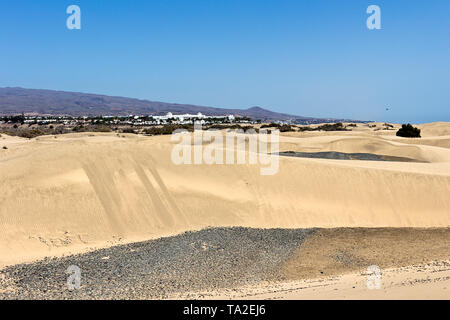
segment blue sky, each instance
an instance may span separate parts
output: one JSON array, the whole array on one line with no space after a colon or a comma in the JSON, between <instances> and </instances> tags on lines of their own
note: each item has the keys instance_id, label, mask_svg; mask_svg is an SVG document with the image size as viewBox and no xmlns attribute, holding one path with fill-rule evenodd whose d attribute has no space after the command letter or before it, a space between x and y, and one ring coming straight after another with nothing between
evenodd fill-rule
<instances>
[{"instance_id":1,"label":"blue sky","mask_svg":"<svg viewBox=\"0 0 450 320\"><path fill-rule=\"evenodd\" d=\"M404 122L450 121L450 0L421 1L413 0L368 1L356 0L329 1L285 0L84 0L78 1L53 0L1 0L0 5L0 87L15 86L96 93L153 100L232 108L264 107L276 111L306 116L363 119ZM82 15L82 30L66 29L66 8L72 4L80 5ZM380 6L382 30L368 30L366 26L366 8L372 4Z\"/></svg>"}]
</instances>

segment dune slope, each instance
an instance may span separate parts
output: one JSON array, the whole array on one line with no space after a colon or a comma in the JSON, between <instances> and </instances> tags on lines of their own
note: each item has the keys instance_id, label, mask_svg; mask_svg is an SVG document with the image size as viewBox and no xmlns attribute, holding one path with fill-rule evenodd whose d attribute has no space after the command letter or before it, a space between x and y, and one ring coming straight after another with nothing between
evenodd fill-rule
<instances>
[{"instance_id":1,"label":"dune slope","mask_svg":"<svg viewBox=\"0 0 450 320\"><path fill-rule=\"evenodd\" d=\"M32 260L46 256L85 251L97 247L155 238L208 227L238 226L260 228L365 227L450 227L450 164L446 162L448 150L444 148L416 145L399 144L400 154L405 156L404 148L414 148L413 155L426 154L430 163L377 163L370 161L347 161L280 157L279 173L272 176L261 176L259 165L174 165L170 157L172 145L169 137L121 137L111 134L76 134L54 137L42 137L32 140L13 141L8 149L0 151L0 256L2 265ZM388 142L383 138L379 138L379 143L371 143L372 153L377 153L377 145L383 150L394 148L398 142ZM299 151L309 151L302 147L302 138L290 137L288 142L282 142L281 148L299 144ZM330 145L342 149L346 139ZM363 144L358 137L358 145Z\"/></svg>"}]
</instances>

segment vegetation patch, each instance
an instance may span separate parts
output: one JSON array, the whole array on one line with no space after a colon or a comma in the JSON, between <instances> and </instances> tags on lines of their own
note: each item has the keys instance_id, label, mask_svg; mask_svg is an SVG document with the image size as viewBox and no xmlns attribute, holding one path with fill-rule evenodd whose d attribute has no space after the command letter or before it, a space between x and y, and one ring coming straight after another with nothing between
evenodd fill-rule
<instances>
[{"instance_id":1,"label":"vegetation patch","mask_svg":"<svg viewBox=\"0 0 450 320\"><path fill-rule=\"evenodd\" d=\"M400 137L413 138L421 138L421 130L415 127L414 127L410 124L403 124L401 128L397 131L396 135Z\"/></svg>"}]
</instances>

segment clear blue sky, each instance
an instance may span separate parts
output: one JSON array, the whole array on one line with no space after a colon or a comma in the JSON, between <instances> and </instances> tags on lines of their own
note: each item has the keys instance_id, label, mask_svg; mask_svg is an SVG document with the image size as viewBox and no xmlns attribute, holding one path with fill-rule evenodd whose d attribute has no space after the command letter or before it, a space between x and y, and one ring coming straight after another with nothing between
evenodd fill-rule
<instances>
[{"instance_id":1,"label":"clear blue sky","mask_svg":"<svg viewBox=\"0 0 450 320\"><path fill-rule=\"evenodd\" d=\"M404 122L450 121L450 0L398 0L382 1L344 0L340 1L310 0L141 0L71 0L0 0L0 87L15 86L96 93L163 101L233 108L245 108L257 105L271 110L305 116L349 118ZM66 29L66 7L72 4L80 5L82 13L82 30ZM366 26L366 9L371 3L381 6L382 30L368 30Z\"/></svg>"}]
</instances>

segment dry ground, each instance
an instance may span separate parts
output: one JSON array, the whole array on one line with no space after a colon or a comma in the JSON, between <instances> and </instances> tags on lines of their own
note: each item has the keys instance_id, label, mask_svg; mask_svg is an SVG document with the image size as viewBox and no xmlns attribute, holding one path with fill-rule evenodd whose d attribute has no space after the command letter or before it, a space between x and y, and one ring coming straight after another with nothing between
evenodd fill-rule
<instances>
[{"instance_id":1,"label":"dry ground","mask_svg":"<svg viewBox=\"0 0 450 320\"><path fill-rule=\"evenodd\" d=\"M208 227L291 228L332 228L315 234L282 267L287 278L316 277L321 271L327 274L357 271L340 265L335 261L348 262L358 268L374 260L383 266L395 266L399 263L416 263L446 258L444 253L449 243L448 231L441 231L450 226L450 123L436 123L421 125L423 139L408 139L396 137L395 130L382 130L383 124L359 125L350 132L319 132L287 133L280 136L280 151L311 152L373 153L382 156L414 159L419 162L340 160L279 157L279 170L274 176L261 176L260 165L175 165L171 160L171 150L174 145L169 136L146 137L133 135L116 135L109 133L86 133L39 137L31 140L1 135L0 143L0 267L34 261L42 258L89 252L97 249L180 234L186 231L196 231ZM374 233L369 228L388 228ZM393 235L391 228L402 229Z\"/></svg>"}]
</instances>

